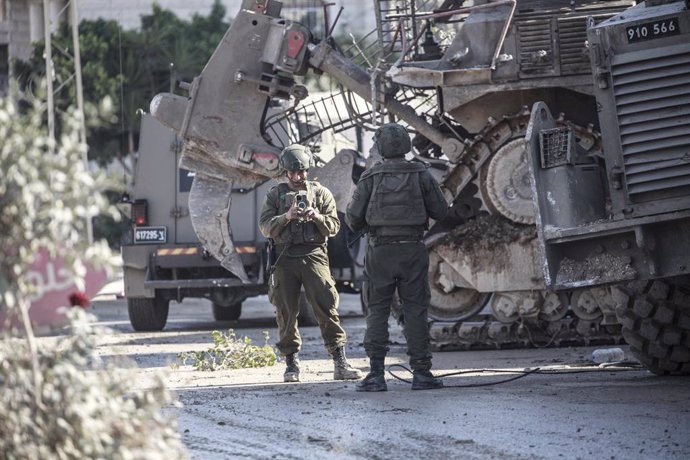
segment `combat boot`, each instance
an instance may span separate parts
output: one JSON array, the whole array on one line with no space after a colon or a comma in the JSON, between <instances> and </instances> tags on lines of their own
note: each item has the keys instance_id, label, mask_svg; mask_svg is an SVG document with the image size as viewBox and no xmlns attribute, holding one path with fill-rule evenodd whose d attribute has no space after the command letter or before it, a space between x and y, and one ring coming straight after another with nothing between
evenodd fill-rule
<instances>
[{"instance_id":1,"label":"combat boot","mask_svg":"<svg viewBox=\"0 0 690 460\"><path fill-rule=\"evenodd\" d=\"M370 372L364 379L356 384L356 391L361 392L378 392L387 391L387 385L385 379L384 370L385 368L383 359L370 359Z\"/></svg>"},{"instance_id":2,"label":"combat boot","mask_svg":"<svg viewBox=\"0 0 690 460\"><path fill-rule=\"evenodd\" d=\"M419 390L438 389L443 388L443 381L439 378L434 377L432 373L429 371L414 370L413 375L412 390Z\"/></svg>"},{"instance_id":3,"label":"combat boot","mask_svg":"<svg viewBox=\"0 0 690 460\"><path fill-rule=\"evenodd\" d=\"M334 380L356 380L361 379L363 375L361 371L351 367L346 358L344 348L340 347L333 351L332 353L334 364Z\"/></svg>"},{"instance_id":4,"label":"combat boot","mask_svg":"<svg viewBox=\"0 0 690 460\"><path fill-rule=\"evenodd\" d=\"M299 368L299 364L298 353L286 355L286 369L284 375L284 382L299 382L299 375L300 371Z\"/></svg>"}]
</instances>

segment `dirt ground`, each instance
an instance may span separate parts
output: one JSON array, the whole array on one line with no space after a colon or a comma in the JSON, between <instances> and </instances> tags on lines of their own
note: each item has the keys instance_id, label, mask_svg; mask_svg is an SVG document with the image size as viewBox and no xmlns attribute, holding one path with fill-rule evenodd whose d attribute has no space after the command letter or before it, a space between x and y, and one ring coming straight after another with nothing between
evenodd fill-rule
<instances>
[{"instance_id":1,"label":"dirt ground","mask_svg":"<svg viewBox=\"0 0 690 460\"><path fill-rule=\"evenodd\" d=\"M209 302L196 300L171 305L167 328L161 333L133 333L129 325L125 300L96 301L92 309L101 324L116 329L119 333L103 338L100 351L104 356L125 355L134 359L141 368L141 379L133 385L144 386L153 372L166 371L168 386L176 392L183 406L168 411L178 419L178 428L193 459L249 458L254 459L391 459L404 458L517 459L532 458L601 459L690 459L690 378L657 377L643 370L617 371L593 368L587 361L594 347L454 352L435 353L434 372L439 374L463 370L533 368L588 371L556 375L533 375L500 385L412 392L409 385L388 375L388 393L355 393L353 383L332 381L332 363L326 358L317 327L303 328L302 382L282 384L283 363L267 368L204 372L194 371L191 366L170 367L178 361L176 353L209 348L211 330L231 328L261 344L264 329L275 339L277 332L272 308L265 297L246 300L242 317L238 322L214 323ZM348 355L355 367L368 369L362 343L365 327L357 295L342 295L341 314L349 336ZM447 386L494 382L515 374L468 374L444 379ZM406 363L404 342L399 328L391 322L393 346L387 364ZM402 377L409 378L403 371L393 369Z\"/></svg>"}]
</instances>

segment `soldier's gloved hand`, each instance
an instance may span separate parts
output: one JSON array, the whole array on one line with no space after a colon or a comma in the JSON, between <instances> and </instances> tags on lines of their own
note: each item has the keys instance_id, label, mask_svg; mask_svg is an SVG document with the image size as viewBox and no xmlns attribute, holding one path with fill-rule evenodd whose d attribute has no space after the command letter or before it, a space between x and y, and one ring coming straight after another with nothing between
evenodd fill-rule
<instances>
[{"instance_id":1,"label":"soldier's gloved hand","mask_svg":"<svg viewBox=\"0 0 690 460\"><path fill-rule=\"evenodd\" d=\"M305 209L304 214L307 220L313 220L317 219L321 216L320 212L316 209L311 207L309 207Z\"/></svg>"},{"instance_id":2,"label":"soldier's gloved hand","mask_svg":"<svg viewBox=\"0 0 690 460\"><path fill-rule=\"evenodd\" d=\"M292 205L286 214L287 219L291 221L292 220L302 218L306 210L303 211L303 210L298 207L297 206L295 202L294 201Z\"/></svg>"}]
</instances>

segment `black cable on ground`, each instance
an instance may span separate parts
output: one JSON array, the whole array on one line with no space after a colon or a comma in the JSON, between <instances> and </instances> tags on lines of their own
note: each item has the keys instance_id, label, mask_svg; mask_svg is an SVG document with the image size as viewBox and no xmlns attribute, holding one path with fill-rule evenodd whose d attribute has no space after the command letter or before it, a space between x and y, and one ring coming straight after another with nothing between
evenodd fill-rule
<instances>
[{"instance_id":1,"label":"black cable on ground","mask_svg":"<svg viewBox=\"0 0 690 460\"><path fill-rule=\"evenodd\" d=\"M455 385L444 385L444 388L467 388L491 386L510 382L533 374L550 375L576 374L580 373L621 371L644 370L642 366L636 363L626 361L617 363L605 363L596 367L575 369L555 369L527 368L523 370L495 369L479 369L460 371L436 375L434 377L441 378L466 374L497 373L501 373L518 374L509 378L491 382ZM388 366L387 371L394 378L409 384L413 383L412 382L397 375L390 369L394 368L400 368L412 374L412 370L406 366L401 364L393 364Z\"/></svg>"}]
</instances>

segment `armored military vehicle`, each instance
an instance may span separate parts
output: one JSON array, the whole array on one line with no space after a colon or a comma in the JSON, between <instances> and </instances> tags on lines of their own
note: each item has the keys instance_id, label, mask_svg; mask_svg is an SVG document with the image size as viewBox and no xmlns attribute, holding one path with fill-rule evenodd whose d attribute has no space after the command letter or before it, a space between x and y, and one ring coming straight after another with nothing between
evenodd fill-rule
<instances>
[{"instance_id":1,"label":"armored military vehicle","mask_svg":"<svg viewBox=\"0 0 690 460\"><path fill-rule=\"evenodd\" d=\"M143 115L139 151L135 170L133 191L127 200L130 205L131 227L123 234L122 249L125 295L127 299L131 325L136 330L160 330L166 325L170 300L182 301L185 297L201 297L211 299L214 317L218 320L234 320L240 317L243 300L250 296L266 292L261 284L246 286L224 268L200 244L190 221L187 199L194 177L193 172L177 166L182 145L174 133L149 115ZM236 249L241 255L244 264L254 269L254 275L261 268L262 247L265 243L258 230L255 218L261 205L256 190L246 194L236 189L231 195L235 205L232 210L226 210L225 220L229 211L238 245ZM264 191L271 185L267 183L258 189Z\"/></svg>"},{"instance_id":2,"label":"armored military vehicle","mask_svg":"<svg viewBox=\"0 0 690 460\"><path fill-rule=\"evenodd\" d=\"M165 327L171 299L180 302L185 298L206 298L212 302L214 319L221 321L236 320L241 316L243 300L268 292L264 280L266 241L258 229L258 217L267 190L274 185L276 181L268 181L252 188L231 188L225 206L212 216L232 230L234 250L247 276L246 280L241 280L225 268L203 247L193 228L188 201L194 178L194 172L178 166L182 143L172 130L162 125L150 115L143 115L142 120L139 152L136 164L132 190L123 204L129 208L130 226L123 234L121 251L123 259L125 292L131 325L136 331L159 330ZM344 229L328 244L335 280L340 291L355 290L357 248L348 249L346 243L349 233ZM316 325L316 319L306 299L303 295L301 299L300 322L304 325Z\"/></svg>"},{"instance_id":3,"label":"armored military vehicle","mask_svg":"<svg viewBox=\"0 0 690 460\"><path fill-rule=\"evenodd\" d=\"M690 6L689 2L649 0L599 24L589 23L588 38L602 138L602 157L592 156L580 150L571 127L557 125L546 103L538 103L534 106L527 136L533 174L533 194L538 209L536 223L544 259L544 279L549 288L559 291L572 289L583 294L582 303L605 303L614 308L625 339L634 355L648 368L658 374L690 374L690 203L690 39Z\"/></svg>"},{"instance_id":4,"label":"armored military vehicle","mask_svg":"<svg viewBox=\"0 0 690 460\"><path fill-rule=\"evenodd\" d=\"M190 195L190 208L199 210L197 233L205 233L206 247L234 274L237 255L211 243L228 232L212 220L213 208L201 203L227 202L228 189L260 184L277 174L277 154L286 141L309 144L324 131L345 129L354 125L369 131L385 120L400 120L414 133L414 157L429 164L452 207L448 220L434 223L425 239L430 252L432 303L429 314L432 338L437 348L460 348L609 342L623 339L610 290L569 285L555 291L544 277L532 195L529 154L524 141L533 104L542 100L556 115L554 124L571 129L570 142L583 158L603 158L601 130L586 31L629 10L634 1L507 0L491 1L373 1L378 29L350 44L333 39L337 25L326 24L324 37L316 37L302 25L280 17L281 2L266 0L246 0L203 72L187 86L188 96L160 93L151 103L151 114L178 132L184 144L180 165L196 172L195 187ZM303 102L307 92L301 81L310 68L333 79L342 88L329 98L342 100L347 111L322 110L323 101ZM344 190L351 186L351 174L333 174L326 186ZM286 101L283 113L266 117L266 106L276 100ZM306 131L292 129L297 119L309 118ZM341 171L337 157L326 166Z\"/></svg>"}]
</instances>

